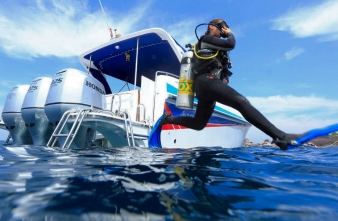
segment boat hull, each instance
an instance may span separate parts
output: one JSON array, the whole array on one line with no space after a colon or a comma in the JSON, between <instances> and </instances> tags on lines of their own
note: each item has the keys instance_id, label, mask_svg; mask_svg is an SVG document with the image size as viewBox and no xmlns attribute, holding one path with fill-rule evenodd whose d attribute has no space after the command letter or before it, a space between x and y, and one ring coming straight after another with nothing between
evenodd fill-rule
<instances>
[{"instance_id":1,"label":"boat hull","mask_svg":"<svg viewBox=\"0 0 338 221\"><path fill-rule=\"evenodd\" d=\"M220 125L207 126L204 130L198 131L170 124L162 126L161 140L163 148L176 148L185 149L204 146L217 146L225 148L241 147L242 145L246 134L250 127L251 126L242 124L234 125ZM100 134L94 144L98 146L107 147L123 147L127 146L144 147L148 147L148 137L150 133L150 128L145 123L135 122L131 122L122 118L114 116L110 113L106 114L105 113L91 112L83 119L82 126L93 129ZM75 114L69 122L69 127L74 122ZM130 131L130 124L132 127L132 131ZM78 138L84 135L77 135ZM132 140L132 135L134 138L134 143Z\"/></svg>"},{"instance_id":2,"label":"boat hull","mask_svg":"<svg viewBox=\"0 0 338 221\"><path fill-rule=\"evenodd\" d=\"M207 127L200 131L198 131L186 128L177 128L175 129L173 125L169 125L173 128L169 130L167 126L162 130L161 137L162 146L165 148L186 148L206 146L217 146L225 148L231 148L243 146L242 145L249 127L243 125L235 126L227 126Z\"/></svg>"},{"instance_id":3,"label":"boat hull","mask_svg":"<svg viewBox=\"0 0 338 221\"><path fill-rule=\"evenodd\" d=\"M91 112L84 118L81 125L88 128L95 130L98 135L95 135L97 139L93 141L93 144L104 147L123 147L127 146L146 147L148 146L148 136L150 132L150 128L144 123L136 122L132 122L126 119L114 116L110 113L107 114L95 112ZM69 121L69 126L74 122L75 116ZM132 137L135 137L133 142ZM77 134L76 138L79 136Z\"/></svg>"}]
</instances>

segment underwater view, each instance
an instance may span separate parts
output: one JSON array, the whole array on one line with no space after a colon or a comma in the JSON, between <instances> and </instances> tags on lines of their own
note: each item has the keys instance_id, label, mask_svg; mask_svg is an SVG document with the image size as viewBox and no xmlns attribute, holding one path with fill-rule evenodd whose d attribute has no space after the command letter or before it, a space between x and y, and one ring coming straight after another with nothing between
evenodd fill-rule
<instances>
[{"instance_id":1,"label":"underwater view","mask_svg":"<svg viewBox=\"0 0 338 221\"><path fill-rule=\"evenodd\" d=\"M301 147L283 152L275 147L240 147L231 149L198 147L186 150L180 149L154 149L125 147L116 149L96 148L64 151L38 146L30 146L18 147L5 144L1 140L0 151L0 220L320 220L335 220L338 214L338 147L317 148L309 147Z\"/></svg>"}]
</instances>

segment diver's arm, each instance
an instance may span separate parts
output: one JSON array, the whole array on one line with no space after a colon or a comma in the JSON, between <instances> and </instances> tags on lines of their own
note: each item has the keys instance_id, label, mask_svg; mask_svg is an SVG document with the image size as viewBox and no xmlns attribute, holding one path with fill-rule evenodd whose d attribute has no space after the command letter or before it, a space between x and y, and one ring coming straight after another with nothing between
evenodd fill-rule
<instances>
[{"instance_id":1,"label":"diver's arm","mask_svg":"<svg viewBox=\"0 0 338 221\"><path fill-rule=\"evenodd\" d=\"M209 48L222 50L225 51L229 51L233 49L234 49L236 42L233 34L231 33L229 33L226 39L222 39L216 36L210 35L205 35L201 37L201 49Z\"/></svg>"}]
</instances>

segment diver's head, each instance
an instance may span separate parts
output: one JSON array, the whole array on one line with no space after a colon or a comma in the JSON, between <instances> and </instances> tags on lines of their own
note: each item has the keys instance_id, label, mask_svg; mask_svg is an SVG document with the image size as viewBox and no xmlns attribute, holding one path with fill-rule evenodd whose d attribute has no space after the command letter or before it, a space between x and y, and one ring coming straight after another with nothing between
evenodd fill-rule
<instances>
[{"instance_id":1,"label":"diver's head","mask_svg":"<svg viewBox=\"0 0 338 221\"><path fill-rule=\"evenodd\" d=\"M226 35L223 28L229 28L229 27L223 19L219 19L214 19L213 20L209 22L208 28L205 34L208 35L213 35L219 37L225 37Z\"/></svg>"}]
</instances>

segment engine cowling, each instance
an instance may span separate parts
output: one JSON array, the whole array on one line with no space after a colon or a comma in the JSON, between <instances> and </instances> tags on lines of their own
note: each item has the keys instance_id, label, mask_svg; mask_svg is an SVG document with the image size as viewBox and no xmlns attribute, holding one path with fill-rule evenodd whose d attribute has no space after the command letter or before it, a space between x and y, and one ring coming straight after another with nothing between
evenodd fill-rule
<instances>
[{"instance_id":1,"label":"engine cowling","mask_svg":"<svg viewBox=\"0 0 338 221\"><path fill-rule=\"evenodd\" d=\"M21 108L26 94L30 86L28 85L20 85L13 87L7 96L5 104L3 110L2 114L2 118L6 126L6 129L8 129L12 138L14 145L25 145L32 144L33 142L30 134L21 115Z\"/></svg>"}]
</instances>

